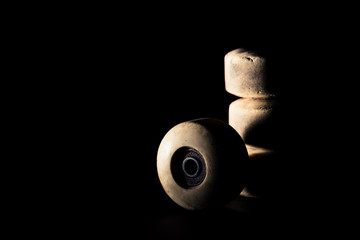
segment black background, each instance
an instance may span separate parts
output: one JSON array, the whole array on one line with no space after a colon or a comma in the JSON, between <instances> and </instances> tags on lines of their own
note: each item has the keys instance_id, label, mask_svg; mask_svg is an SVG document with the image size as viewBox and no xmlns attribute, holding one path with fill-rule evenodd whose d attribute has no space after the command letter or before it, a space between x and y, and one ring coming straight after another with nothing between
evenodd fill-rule
<instances>
[{"instance_id":1,"label":"black background","mask_svg":"<svg viewBox=\"0 0 360 240\"><path fill-rule=\"evenodd\" d=\"M252 234L271 229L275 234L282 233L285 228L294 234L307 234L309 230L319 229L318 222L335 223L338 219L349 199L339 192L351 184L341 176L347 168L344 153L340 149L341 131L335 130L342 115L348 113L342 102L340 81L348 79L342 58L351 35L337 20L317 15L317 10L275 13L268 11L264 15L253 10L236 6L226 6L222 9L170 7L164 10L152 5L152 11L142 4L141 10L135 7L100 8L84 6L59 11L56 7L39 15L34 14L31 21L21 21L18 30L20 36L15 39L21 62L26 64L21 73L30 79L17 87L28 96L21 104L21 124L26 136L23 141L33 143L27 152L31 157L23 169L31 166L31 180L20 183L24 191L18 203L27 214L24 221L39 223L32 230L48 231L52 234L109 235L122 236L126 233L160 237L179 238L190 235L209 237L213 234L230 235L248 232ZM177 123L201 117L212 117L227 121L228 105L237 98L227 93L224 87L224 57L227 52L240 47L258 51L272 59L274 80L281 90L281 98L285 122L284 129L277 138L283 138L285 182L289 191L286 199L274 199L258 220L221 207L198 213L183 210L172 202L163 191L157 177L156 166L157 147L167 131Z\"/></svg>"}]
</instances>

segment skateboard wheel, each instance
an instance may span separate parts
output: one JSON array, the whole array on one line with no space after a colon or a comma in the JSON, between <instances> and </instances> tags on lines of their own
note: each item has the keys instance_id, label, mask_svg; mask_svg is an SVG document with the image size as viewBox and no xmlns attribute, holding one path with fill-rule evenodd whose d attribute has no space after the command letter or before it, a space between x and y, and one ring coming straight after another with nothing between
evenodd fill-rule
<instances>
[{"instance_id":1,"label":"skateboard wheel","mask_svg":"<svg viewBox=\"0 0 360 240\"><path fill-rule=\"evenodd\" d=\"M247 177L244 188L240 194L240 196L255 198L262 197L271 194L276 185L273 180L273 176L275 173L274 169L277 165L276 163L278 160L278 152L273 150L254 146L246 144L247 151L249 156L250 162L247 169Z\"/></svg>"},{"instance_id":2,"label":"skateboard wheel","mask_svg":"<svg viewBox=\"0 0 360 240\"><path fill-rule=\"evenodd\" d=\"M240 135L246 144L273 149L278 143L280 132L280 112L278 102L277 100L269 100L257 99L257 100L242 98L231 103L229 107L229 123Z\"/></svg>"},{"instance_id":3,"label":"skateboard wheel","mask_svg":"<svg viewBox=\"0 0 360 240\"><path fill-rule=\"evenodd\" d=\"M249 51L245 49L240 48L229 52L225 55L224 63L225 79L225 87L226 91L234 95L241 97L261 98L265 98L276 97L276 94L274 90L269 88L268 80L267 67L267 59L259 54Z\"/></svg>"},{"instance_id":4,"label":"skateboard wheel","mask_svg":"<svg viewBox=\"0 0 360 240\"><path fill-rule=\"evenodd\" d=\"M208 118L202 118L180 123L169 130L163 138L159 146L157 156L157 170L160 181L165 191L172 200L185 209L194 210L202 209L222 204L238 196L244 187L244 182L246 167L249 159L245 145L239 134L229 125L224 121Z\"/></svg>"}]
</instances>

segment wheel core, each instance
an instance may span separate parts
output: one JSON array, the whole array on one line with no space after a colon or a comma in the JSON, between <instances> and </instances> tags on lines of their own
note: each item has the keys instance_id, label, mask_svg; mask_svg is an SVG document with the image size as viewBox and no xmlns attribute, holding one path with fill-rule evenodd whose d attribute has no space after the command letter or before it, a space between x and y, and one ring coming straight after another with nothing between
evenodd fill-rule
<instances>
[{"instance_id":1,"label":"wheel core","mask_svg":"<svg viewBox=\"0 0 360 240\"><path fill-rule=\"evenodd\" d=\"M201 154L196 150L192 148L186 147L182 147L176 151L172 159L172 168L171 166L173 176L175 181L182 187L187 188L196 186L201 184L205 178L206 174L206 165L204 160Z\"/></svg>"}]
</instances>

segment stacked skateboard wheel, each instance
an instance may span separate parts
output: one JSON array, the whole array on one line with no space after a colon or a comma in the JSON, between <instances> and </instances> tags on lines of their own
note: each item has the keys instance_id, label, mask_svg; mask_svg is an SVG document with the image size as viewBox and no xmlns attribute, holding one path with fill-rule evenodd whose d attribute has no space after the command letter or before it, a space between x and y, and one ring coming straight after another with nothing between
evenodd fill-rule
<instances>
[{"instance_id":1,"label":"stacked skateboard wheel","mask_svg":"<svg viewBox=\"0 0 360 240\"><path fill-rule=\"evenodd\" d=\"M225 80L225 89L229 93L239 97L239 99L231 103L229 107L229 123L240 135L244 141L250 158L250 164L247 173L247 179L243 191L239 194L246 197L259 197L267 194L273 188L271 180L274 173L272 170L278 154L279 138L280 120L278 92L276 88L272 83L268 68L269 64L269 59L265 56L255 52L239 48L229 52L225 56L224 60Z\"/></svg>"}]
</instances>

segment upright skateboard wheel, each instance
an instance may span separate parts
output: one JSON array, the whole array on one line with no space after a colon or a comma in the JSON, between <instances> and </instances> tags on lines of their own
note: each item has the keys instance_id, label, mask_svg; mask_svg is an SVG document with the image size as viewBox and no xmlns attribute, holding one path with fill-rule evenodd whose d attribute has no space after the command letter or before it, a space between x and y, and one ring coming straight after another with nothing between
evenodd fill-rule
<instances>
[{"instance_id":1,"label":"upright skateboard wheel","mask_svg":"<svg viewBox=\"0 0 360 240\"><path fill-rule=\"evenodd\" d=\"M271 89L268 82L267 65L267 59L259 54L240 48L228 52L225 56L224 62L225 80L225 87L226 91L232 94L240 97L261 98L267 98L276 97L276 93L274 89Z\"/></svg>"},{"instance_id":2,"label":"upright skateboard wheel","mask_svg":"<svg viewBox=\"0 0 360 240\"><path fill-rule=\"evenodd\" d=\"M160 181L165 191L172 200L184 208L192 210L202 209L217 205L223 204L237 197L244 187L244 178L249 158L244 143L238 132L225 122L219 120L207 118L203 118L181 123L175 126L166 133L159 146L157 157L157 168Z\"/></svg>"},{"instance_id":3,"label":"upright skateboard wheel","mask_svg":"<svg viewBox=\"0 0 360 240\"><path fill-rule=\"evenodd\" d=\"M250 145L246 144L247 151L249 156L250 162L247 169L247 177L244 189L240 194L240 196L255 198L262 197L271 194L272 189L276 188L276 184L274 184L274 176L275 172L274 169L277 165L276 163L278 156L278 152L272 149L268 149L260 147Z\"/></svg>"},{"instance_id":4,"label":"upright skateboard wheel","mask_svg":"<svg viewBox=\"0 0 360 240\"><path fill-rule=\"evenodd\" d=\"M279 102L276 100L267 100L259 99L255 100L248 98L241 98L231 103L229 107L229 123L240 135L246 144L268 148L274 148L278 143L281 127Z\"/></svg>"}]
</instances>

